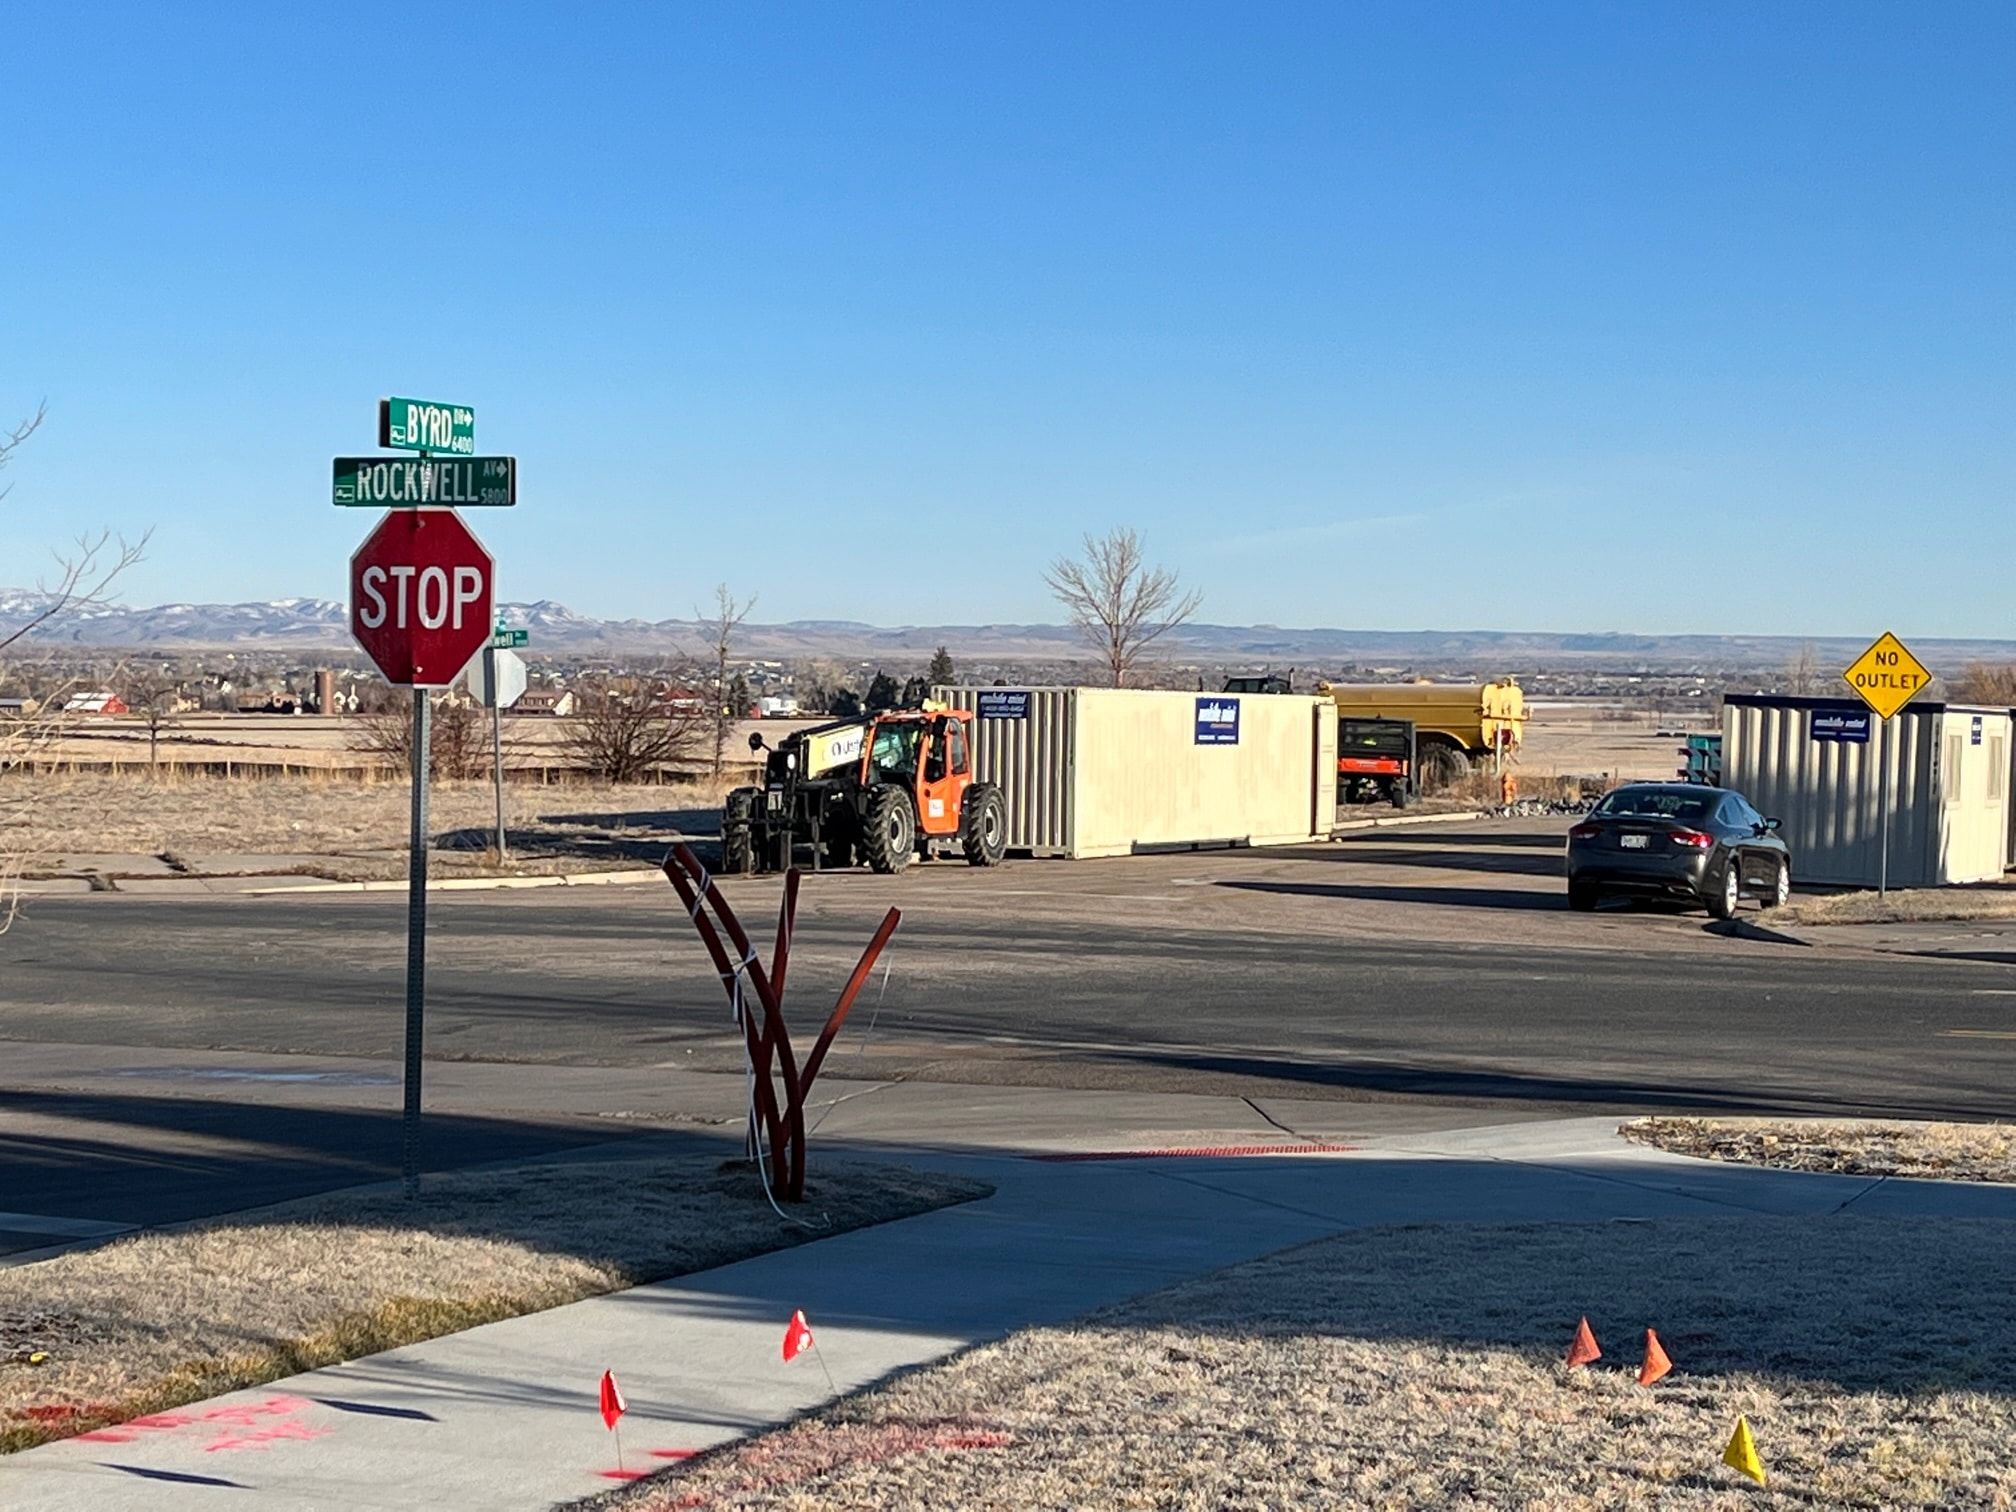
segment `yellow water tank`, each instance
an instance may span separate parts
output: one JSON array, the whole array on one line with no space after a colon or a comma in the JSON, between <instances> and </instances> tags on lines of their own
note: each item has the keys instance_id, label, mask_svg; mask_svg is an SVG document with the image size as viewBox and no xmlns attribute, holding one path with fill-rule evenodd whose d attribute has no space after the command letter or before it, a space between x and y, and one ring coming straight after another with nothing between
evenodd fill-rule
<instances>
[{"instance_id":1,"label":"yellow water tank","mask_svg":"<svg viewBox=\"0 0 2016 1512\"><path fill-rule=\"evenodd\" d=\"M1511 677L1482 684L1318 684L1318 694L1333 700L1341 717L1404 720L1414 723L1418 739L1438 736L1473 755L1487 755L1497 747L1513 753L1521 743L1526 715L1523 691Z\"/></svg>"}]
</instances>

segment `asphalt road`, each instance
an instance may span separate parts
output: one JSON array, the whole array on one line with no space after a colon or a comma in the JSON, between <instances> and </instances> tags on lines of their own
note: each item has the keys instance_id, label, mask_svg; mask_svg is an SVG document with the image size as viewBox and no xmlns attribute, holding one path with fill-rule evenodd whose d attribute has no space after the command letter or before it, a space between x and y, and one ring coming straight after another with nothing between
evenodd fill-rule
<instances>
[{"instance_id":1,"label":"asphalt road","mask_svg":"<svg viewBox=\"0 0 2016 1512\"><path fill-rule=\"evenodd\" d=\"M884 906L905 909L886 981L872 984L842 1040L875 1075L949 1082L1471 1103L1481 1112L1711 1110L1983 1118L2016 1116L2016 980L2005 965L1812 950L1710 936L1698 914L1568 914L1560 901L1557 836L1547 826L1498 826L1277 852L1011 866L992 874L928 867L891 880L853 874L810 881L792 968L792 1020L809 1036ZM15 1167L46 1150L47 1089L7 1076L5 1041L396 1059L402 1042L403 895L164 899L106 896L42 900L0 943L0 1148ZM740 1073L720 987L668 889L441 894L434 906L428 1022L429 1056L470 1061L637 1068L664 1065ZM775 882L735 883L759 942L768 938ZM566 1121L513 1127L514 1150L582 1139ZM382 1167L388 1133L376 1126L327 1136ZM101 1138L46 1171L102 1171ZM469 1158L496 1158L499 1131L470 1123Z\"/></svg>"}]
</instances>

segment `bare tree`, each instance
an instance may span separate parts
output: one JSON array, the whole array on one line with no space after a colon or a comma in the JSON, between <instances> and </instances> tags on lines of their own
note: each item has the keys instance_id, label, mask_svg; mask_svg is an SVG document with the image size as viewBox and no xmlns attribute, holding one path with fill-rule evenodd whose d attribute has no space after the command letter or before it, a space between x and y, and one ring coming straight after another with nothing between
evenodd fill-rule
<instances>
[{"instance_id":1,"label":"bare tree","mask_svg":"<svg viewBox=\"0 0 2016 1512\"><path fill-rule=\"evenodd\" d=\"M1950 680L1949 689L1953 702L2016 708L2016 664L1998 663L1970 662L1958 678Z\"/></svg>"},{"instance_id":2,"label":"bare tree","mask_svg":"<svg viewBox=\"0 0 2016 1512\"><path fill-rule=\"evenodd\" d=\"M734 634L757 601L754 594L739 602L726 584L717 584L714 610L710 613L695 608L695 618L709 631L713 660L712 700L714 711L713 775L718 779L723 771L726 741L734 720L742 717L739 712L731 713L728 694L728 666Z\"/></svg>"},{"instance_id":3,"label":"bare tree","mask_svg":"<svg viewBox=\"0 0 2016 1512\"><path fill-rule=\"evenodd\" d=\"M1786 668L1786 691L1795 696L1806 696L1819 692L1821 681L1817 654L1814 643L1804 642Z\"/></svg>"},{"instance_id":4,"label":"bare tree","mask_svg":"<svg viewBox=\"0 0 2016 1512\"><path fill-rule=\"evenodd\" d=\"M600 684L576 687L576 711L567 719L560 743L571 759L596 775L614 783L640 782L653 772L695 757L704 746L711 728L716 734L716 771L719 767L719 713L710 713L701 702L685 696L676 679L667 678L657 687L627 690Z\"/></svg>"},{"instance_id":5,"label":"bare tree","mask_svg":"<svg viewBox=\"0 0 2016 1512\"><path fill-rule=\"evenodd\" d=\"M54 553L54 572L36 583L36 601L19 621L0 627L0 653L6 653L68 613L108 601L115 580L144 557L147 535L135 541L103 531L80 536L69 551ZM0 933L5 931L19 913L19 879L42 845L32 825L41 791L28 782L9 782L0 787ZM64 710L69 685L60 679L46 688L38 712L0 727L0 778L46 751L68 725ZM0 471L4 471L46 418L46 406L39 406L33 415L0 434ZM0 503L12 493L12 481L0 485ZM13 669L0 660L0 681Z\"/></svg>"},{"instance_id":6,"label":"bare tree","mask_svg":"<svg viewBox=\"0 0 2016 1512\"><path fill-rule=\"evenodd\" d=\"M1101 537L1085 536L1082 559L1059 558L1044 575L1046 583L1067 612L1071 622L1101 657L1114 687L1123 687L1148 647L1166 633L1191 619L1201 602L1200 590L1183 591L1177 575L1169 569L1146 565L1141 539L1132 528L1118 527Z\"/></svg>"},{"instance_id":7,"label":"bare tree","mask_svg":"<svg viewBox=\"0 0 2016 1512\"><path fill-rule=\"evenodd\" d=\"M131 711L145 721L148 730L150 767L158 767L158 747L161 728L173 721L180 690L179 680L166 673L136 669L127 672L117 680L120 695Z\"/></svg>"},{"instance_id":8,"label":"bare tree","mask_svg":"<svg viewBox=\"0 0 2016 1512\"><path fill-rule=\"evenodd\" d=\"M794 667L792 678L792 689L801 711L807 713L823 713L832 710L834 697L848 687L846 668L833 658L812 658Z\"/></svg>"},{"instance_id":9,"label":"bare tree","mask_svg":"<svg viewBox=\"0 0 2016 1512\"><path fill-rule=\"evenodd\" d=\"M482 710L470 703L438 697L432 707L428 735L430 777L438 779L468 780L482 776L488 770L490 731ZM410 768L413 750L413 705L410 697L399 696L345 724L353 750L378 757L396 771Z\"/></svg>"},{"instance_id":10,"label":"bare tree","mask_svg":"<svg viewBox=\"0 0 2016 1512\"><path fill-rule=\"evenodd\" d=\"M54 571L38 579L34 587L38 603L20 622L0 630L0 652L23 640L61 615L105 603L114 580L143 558L150 532L134 542L107 530L79 535L67 552L54 553ZM0 435L0 470L5 470L19 448L41 427L47 413L44 405L35 414ZM0 484L0 502L12 493L13 483Z\"/></svg>"}]
</instances>

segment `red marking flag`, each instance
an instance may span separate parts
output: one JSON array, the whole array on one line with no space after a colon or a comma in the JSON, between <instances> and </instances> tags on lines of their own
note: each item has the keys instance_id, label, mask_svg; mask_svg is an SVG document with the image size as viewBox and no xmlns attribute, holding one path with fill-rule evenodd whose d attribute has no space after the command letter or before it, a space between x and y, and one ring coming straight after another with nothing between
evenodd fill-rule
<instances>
[{"instance_id":1,"label":"red marking flag","mask_svg":"<svg viewBox=\"0 0 2016 1512\"><path fill-rule=\"evenodd\" d=\"M787 1363L795 1359L800 1353L814 1345L814 1337L802 1310L796 1310L793 1314L782 1342L782 1358Z\"/></svg>"},{"instance_id":2,"label":"red marking flag","mask_svg":"<svg viewBox=\"0 0 2016 1512\"><path fill-rule=\"evenodd\" d=\"M600 1411L606 1428L614 1430L618 1420L627 1410L627 1404L611 1371L605 1370L600 1382L599 1401Z\"/></svg>"}]
</instances>

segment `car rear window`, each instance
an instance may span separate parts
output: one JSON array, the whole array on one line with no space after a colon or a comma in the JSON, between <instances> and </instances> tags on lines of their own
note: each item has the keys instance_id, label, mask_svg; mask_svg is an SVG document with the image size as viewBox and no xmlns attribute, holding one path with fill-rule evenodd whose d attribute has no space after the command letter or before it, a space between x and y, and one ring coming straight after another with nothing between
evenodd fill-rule
<instances>
[{"instance_id":1,"label":"car rear window","mask_svg":"<svg viewBox=\"0 0 2016 1512\"><path fill-rule=\"evenodd\" d=\"M1699 821L1707 818L1712 800L1709 795L1652 788L1623 788L1606 795L1595 811L1600 816L1636 816L1670 820Z\"/></svg>"}]
</instances>

